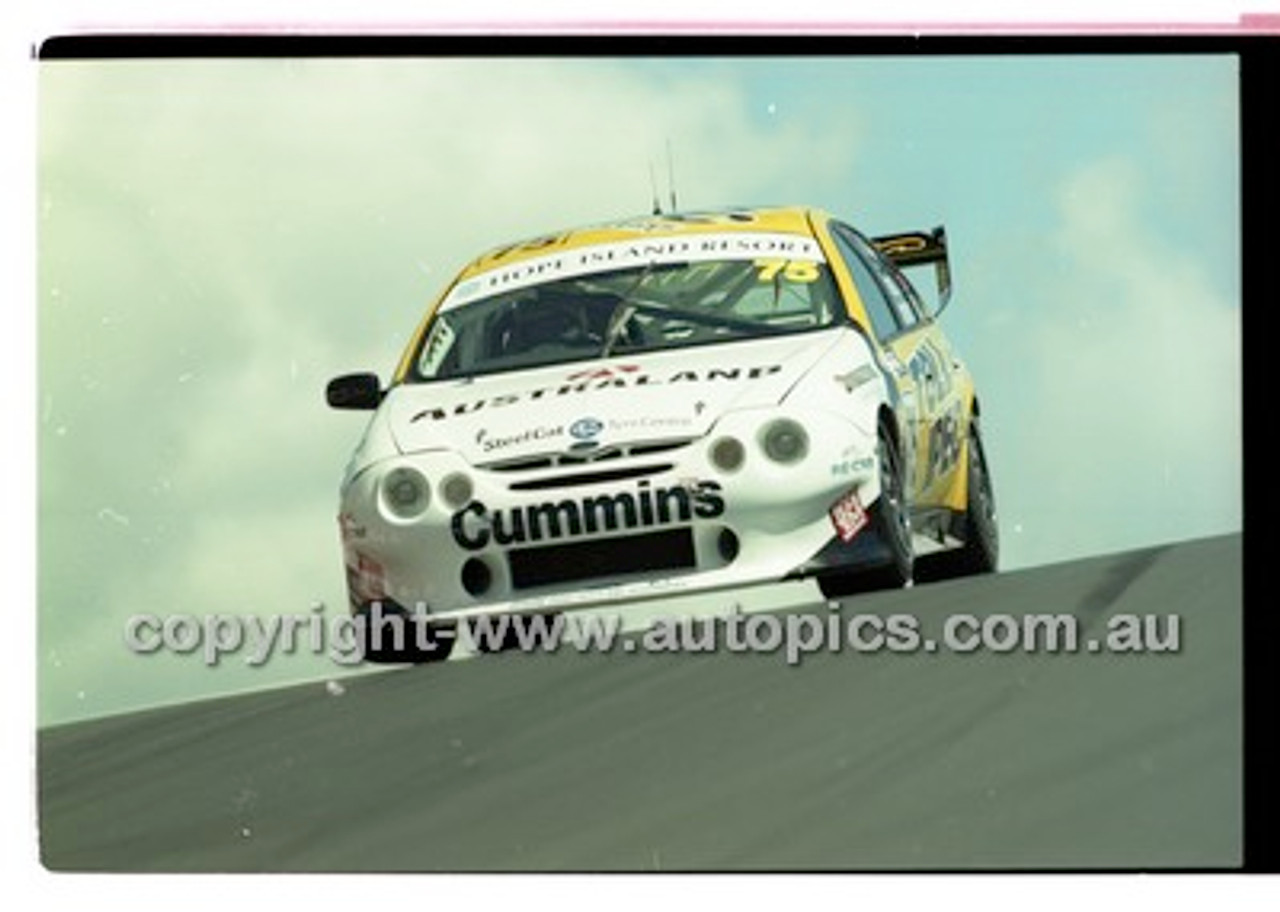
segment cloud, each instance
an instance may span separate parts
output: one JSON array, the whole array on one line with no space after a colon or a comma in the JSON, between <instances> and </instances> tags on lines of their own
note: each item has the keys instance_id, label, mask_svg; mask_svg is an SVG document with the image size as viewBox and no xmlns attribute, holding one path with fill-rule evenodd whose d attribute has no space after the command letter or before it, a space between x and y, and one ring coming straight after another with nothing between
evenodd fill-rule
<instances>
[{"instance_id":1,"label":"cloud","mask_svg":"<svg viewBox=\"0 0 1280 912\"><path fill-rule=\"evenodd\" d=\"M569 225L644 212L650 203L649 167L673 143L682 205L810 199L842 173L855 139L840 123L764 122L751 114L740 86L720 75L691 73L658 81L614 60L389 60L62 62L40 70L39 573L40 715L47 721L193 694L203 680L180 662L137 659L119 644L125 618L138 611L294 613L321 599L334 610L344 605L334 516L338 475L365 419L326 411L320 393L327 377L354 368L388 370L429 300L457 268L486 247ZM284 666L262 673L225 666L205 682L210 691L229 690L294 673Z\"/></svg>"},{"instance_id":2,"label":"cloud","mask_svg":"<svg viewBox=\"0 0 1280 912\"><path fill-rule=\"evenodd\" d=\"M1047 251L1038 259L1058 280L1038 287L1025 306L1035 311L1035 322L1023 324L1025 356L1019 366L1032 390L1015 427L1005 427L1001 441L1015 513L1005 512L1005 526L1022 525L1026 540L1017 543L1027 561L1054 559L1238 529L1241 519L1240 311L1213 280L1215 265L1196 250L1169 244L1158 225L1143 220L1150 186L1138 161L1115 155L1078 168L1062 184L1055 200L1059 219ZM1235 223L1225 223L1220 231L1235 232Z\"/></svg>"},{"instance_id":3,"label":"cloud","mask_svg":"<svg viewBox=\"0 0 1280 912\"><path fill-rule=\"evenodd\" d=\"M256 672L228 662L214 674L187 660L135 659L119 643L125 617L140 609L189 613L300 612L322 599L334 613L343 603L334 515L338 477L365 418L326 410L320 390L331 375L361 368L388 373L414 323L454 271L484 248L570 225L641 213L651 205L650 163L664 191L666 143L671 141L682 206L822 201L888 229L945 218L953 236L958 298L943 323L978 376L1010 567L1240 528L1239 248L1231 74L1218 66L1158 73L1115 59L1105 96L1091 89L1099 61L1020 62L1019 92L1005 92L1011 62L974 60L913 80L917 62L699 61L448 59L58 62L39 71L39 700L43 722L317 673L315 662L280 663ZM1126 90L1136 85L1165 103L1155 110Z\"/></svg>"}]
</instances>

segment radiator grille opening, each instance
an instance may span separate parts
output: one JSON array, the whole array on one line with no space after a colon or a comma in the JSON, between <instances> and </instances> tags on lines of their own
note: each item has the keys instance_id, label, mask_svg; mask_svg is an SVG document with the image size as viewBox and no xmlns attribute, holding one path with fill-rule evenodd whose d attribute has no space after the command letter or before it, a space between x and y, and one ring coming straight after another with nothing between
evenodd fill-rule
<instances>
[{"instance_id":1,"label":"radiator grille opening","mask_svg":"<svg viewBox=\"0 0 1280 912\"><path fill-rule=\"evenodd\" d=\"M508 486L510 490L519 491L545 490L622 481L654 475L669 471L674 467L672 463L655 465L635 466L622 469L599 470L543 477L521 481L513 482Z\"/></svg>"},{"instance_id":2,"label":"radiator grille opening","mask_svg":"<svg viewBox=\"0 0 1280 912\"><path fill-rule=\"evenodd\" d=\"M581 452L549 453L482 464L477 467L491 471L502 472L521 472L567 466L580 466L602 461L654 454L679 449L692 443L691 439L680 439L621 445L606 446Z\"/></svg>"},{"instance_id":3,"label":"radiator grille opening","mask_svg":"<svg viewBox=\"0 0 1280 912\"><path fill-rule=\"evenodd\" d=\"M680 528L637 535L512 550L507 554L514 589L523 589L618 575L624 575L692 568L696 562L691 528Z\"/></svg>"}]
</instances>

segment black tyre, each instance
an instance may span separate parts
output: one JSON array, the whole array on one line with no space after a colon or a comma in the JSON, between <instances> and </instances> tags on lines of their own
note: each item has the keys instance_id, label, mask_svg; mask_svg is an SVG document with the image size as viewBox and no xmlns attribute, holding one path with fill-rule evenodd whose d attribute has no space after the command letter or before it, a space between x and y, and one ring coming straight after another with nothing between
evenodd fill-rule
<instances>
[{"instance_id":1,"label":"black tyre","mask_svg":"<svg viewBox=\"0 0 1280 912\"><path fill-rule=\"evenodd\" d=\"M982 442L977 419L971 421L969 430L968 481L968 492L965 522L965 546L961 551L969 574L994 572L998 565L999 539L996 505L989 467Z\"/></svg>"},{"instance_id":2,"label":"black tyre","mask_svg":"<svg viewBox=\"0 0 1280 912\"><path fill-rule=\"evenodd\" d=\"M456 637L456 625L449 623L432 624L410 614L394 603L377 603L361 608L356 616L358 621L363 620L360 631L364 661L380 664L398 664L403 663L422 664L446 661L452 653Z\"/></svg>"},{"instance_id":3,"label":"black tyre","mask_svg":"<svg viewBox=\"0 0 1280 912\"><path fill-rule=\"evenodd\" d=\"M880 472L881 495L872 508L874 531L888 552L888 561L882 565L862 570L842 571L820 576L818 582L824 597L830 598L862 592L905 587L913 580L914 558L909 504L907 500L903 468L896 448L888 432L882 425L878 437L877 449Z\"/></svg>"},{"instance_id":4,"label":"black tyre","mask_svg":"<svg viewBox=\"0 0 1280 912\"><path fill-rule=\"evenodd\" d=\"M554 612L544 616L530 615L512 615L505 618L494 617L485 619L486 629L481 628L480 619L469 621L471 637L477 651L486 654L518 650L526 644L532 647L543 647L547 638L547 633L553 625Z\"/></svg>"},{"instance_id":5,"label":"black tyre","mask_svg":"<svg viewBox=\"0 0 1280 912\"><path fill-rule=\"evenodd\" d=\"M923 559L919 578L931 580L954 578L994 572L998 566L999 544L998 526L993 486L977 419L970 421L968 437L968 461L966 510L958 531L965 544L954 550L930 556L926 563Z\"/></svg>"}]
</instances>

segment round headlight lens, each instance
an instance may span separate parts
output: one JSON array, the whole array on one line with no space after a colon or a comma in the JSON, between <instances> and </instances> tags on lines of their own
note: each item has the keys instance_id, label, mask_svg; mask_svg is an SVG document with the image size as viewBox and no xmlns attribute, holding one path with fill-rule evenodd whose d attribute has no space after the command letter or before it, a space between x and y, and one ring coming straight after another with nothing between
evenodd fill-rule
<instances>
[{"instance_id":1,"label":"round headlight lens","mask_svg":"<svg viewBox=\"0 0 1280 912\"><path fill-rule=\"evenodd\" d=\"M460 473L449 475L440 485L440 492L442 499L448 507L455 510L467 505L472 499L474 491L472 481L467 475Z\"/></svg>"},{"instance_id":2,"label":"round headlight lens","mask_svg":"<svg viewBox=\"0 0 1280 912\"><path fill-rule=\"evenodd\" d=\"M387 509L394 517L401 519L411 519L425 511L429 502L429 488L425 479L421 473L414 469L402 466L394 469L385 475L382 484L384 502Z\"/></svg>"},{"instance_id":3,"label":"round headlight lens","mask_svg":"<svg viewBox=\"0 0 1280 912\"><path fill-rule=\"evenodd\" d=\"M807 433L799 423L790 419L779 419L766 426L761 444L767 456L775 462L782 464L792 464L803 460L808 453L809 441Z\"/></svg>"},{"instance_id":4,"label":"round headlight lens","mask_svg":"<svg viewBox=\"0 0 1280 912\"><path fill-rule=\"evenodd\" d=\"M743 445L738 439L730 437L723 437L713 443L710 450L710 459L712 463L718 470L728 473L737 471L743 464L745 460L745 449Z\"/></svg>"}]
</instances>

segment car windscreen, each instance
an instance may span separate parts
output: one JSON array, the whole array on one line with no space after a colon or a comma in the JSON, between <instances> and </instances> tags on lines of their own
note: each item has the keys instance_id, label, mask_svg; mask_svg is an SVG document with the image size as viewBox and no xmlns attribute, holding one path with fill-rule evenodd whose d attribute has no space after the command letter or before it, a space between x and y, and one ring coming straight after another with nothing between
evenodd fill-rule
<instances>
[{"instance_id":1,"label":"car windscreen","mask_svg":"<svg viewBox=\"0 0 1280 912\"><path fill-rule=\"evenodd\" d=\"M814 258L756 257L660 262L606 271L581 273L545 282L523 282L516 288L463 301L452 295L434 318L414 358L410 381L448 379L610 357L806 331L828 327L844 318L828 265Z\"/></svg>"}]
</instances>

